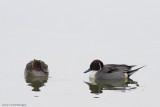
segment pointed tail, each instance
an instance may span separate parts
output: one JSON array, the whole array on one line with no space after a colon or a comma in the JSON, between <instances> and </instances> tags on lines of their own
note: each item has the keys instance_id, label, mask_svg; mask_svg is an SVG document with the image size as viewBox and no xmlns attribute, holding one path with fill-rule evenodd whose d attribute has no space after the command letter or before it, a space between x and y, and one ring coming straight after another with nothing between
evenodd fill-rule
<instances>
[{"instance_id":1,"label":"pointed tail","mask_svg":"<svg viewBox=\"0 0 160 107\"><path fill-rule=\"evenodd\" d=\"M143 66L134 70L128 70L126 73L128 74L128 78L129 77L134 73L140 69L146 66L147 65Z\"/></svg>"}]
</instances>

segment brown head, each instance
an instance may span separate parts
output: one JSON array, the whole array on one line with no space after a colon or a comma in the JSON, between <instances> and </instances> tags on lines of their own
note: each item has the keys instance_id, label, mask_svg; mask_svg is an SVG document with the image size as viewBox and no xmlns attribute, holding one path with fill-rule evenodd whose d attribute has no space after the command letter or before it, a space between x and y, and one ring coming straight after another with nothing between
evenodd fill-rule
<instances>
[{"instance_id":1,"label":"brown head","mask_svg":"<svg viewBox=\"0 0 160 107\"><path fill-rule=\"evenodd\" d=\"M90 65L90 67L87 71L83 72L86 73L92 70L99 71L104 67L102 66L104 66L102 61L98 60L94 60Z\"/></svg>"},{"instance_id":2,"label":"brown head","mask_svg":"<svg viewBox=\"0 0 160 107\"><path fill-rule=\"evenodd\" d=\"M42 68L40 61L34 59L34 61L32 63L32 68L37 71L40 71Z\"/></svg>"}]
</instances>

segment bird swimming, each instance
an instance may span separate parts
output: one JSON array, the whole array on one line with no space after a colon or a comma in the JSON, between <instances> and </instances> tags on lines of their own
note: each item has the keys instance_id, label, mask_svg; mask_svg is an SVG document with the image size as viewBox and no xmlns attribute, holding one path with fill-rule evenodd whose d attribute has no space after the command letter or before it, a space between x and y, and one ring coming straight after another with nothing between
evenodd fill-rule
<instances>
[{"instance_id":1,"label":"bird swimming","mask_svg":"<svg viewBox=\"0 0 160 107\"><path fill-rule=\"evenodd\" d=\"M43 62L44 61L33 59L35 60L28 62L30 63L27 63L25 70L25 76L48 76L49 72L48 71L48 65Z\"/></svg>"},{"instance_id":2,"label":"bird swimming","mask_svg":"<svg viewBox=\"0 0 160 107\"><path fill-rule=\"evenodd\" d=\"M91 72L89 78L100 79L116 79L127 78L129 77L134 73L140 69L144 67L143 65L142 67L132 70L131 68L136 66L134 65L118 64L108 64L104 65L102 61L98 60L94 60L90 65L90 68L86 71L83 73Z\"/></svg>"}]
</instances>

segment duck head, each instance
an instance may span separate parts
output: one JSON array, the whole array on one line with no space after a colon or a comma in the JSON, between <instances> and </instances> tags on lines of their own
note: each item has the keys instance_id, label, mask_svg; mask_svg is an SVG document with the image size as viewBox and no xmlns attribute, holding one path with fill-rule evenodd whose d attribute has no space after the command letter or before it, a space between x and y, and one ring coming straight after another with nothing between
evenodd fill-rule
<instances>
[{"instance_id":1,"label":"duck head","mask_svg":"<svg viewBox=\"0 0 160 107\"><path fill-rule=\"evenodd\" d=\"M37 71L41 70L42 67L40 61L34 59L34 61L32 63L32 68Z\"/></svg>"},{"instance_id":2,"label":"duck head","mask_svg":"<svg viewBox=\"0 0 160 107\"><path fill-rule=\"evenodd\" d=\"M46 72L41 63L39 60L34 59L34 61L32 63L32 68L37 71L41 71L45 73L49 73L47 72Z\"/></svg>"},{"instance_id":3,"label":"duck head","mask_svg":"<svg viewBox=\"0 0 160 107\"><path fill-rule=\"evenodd\" d=\"M94 60L90 65L90 67L87 71L83 72L85 73L89 72L93 70L96 71L100 71L103 67L104 66L102 61L98 60Z\"/></svg>"}]
</instances>

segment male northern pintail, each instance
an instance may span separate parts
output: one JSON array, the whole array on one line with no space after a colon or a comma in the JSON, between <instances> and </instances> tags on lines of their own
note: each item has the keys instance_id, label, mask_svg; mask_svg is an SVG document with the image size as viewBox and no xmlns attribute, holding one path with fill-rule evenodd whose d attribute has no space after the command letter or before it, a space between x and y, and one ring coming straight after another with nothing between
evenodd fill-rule
<instances>
[{"instance_id":1,"label":"male northern pintail","mask_svg":"<svg viewBox=\"0 0 160 107\"><path fill-rule=\"evenodd\" d=\"M86 73L91 71L89 78L100 79L116 79L127 78L129 77L134 73L140 69L144 67L145 66L132 70L130 69L136 65L128 66L130 65L120 64L122 65L114 64L108 64L104 65L102 61L98 60L94 60L90 65L90 67L87 71L83 72Z\"/></svg>"},{"instance_id":2,"label":"male northern pintail","mask_svg":"<svg viewBox=\"0 0 160 107\"><path fill-rule=\"evenodd\" d=\"M44 62L40 60L35 60L34 58L34 60L29 62L26 66L25 71L25 75L28 76L48 76L49 72L48 71L48 65L44 63Z\"/></svg>"}]
</instances>

